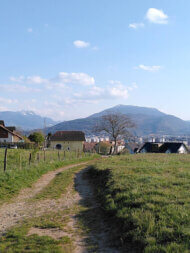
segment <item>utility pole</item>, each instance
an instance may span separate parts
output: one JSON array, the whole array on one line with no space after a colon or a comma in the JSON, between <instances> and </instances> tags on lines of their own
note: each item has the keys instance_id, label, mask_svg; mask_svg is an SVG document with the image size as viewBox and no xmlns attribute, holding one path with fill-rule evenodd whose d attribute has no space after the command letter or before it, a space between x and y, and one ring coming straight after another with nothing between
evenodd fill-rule
<instances>
[{"instance_id":1,"label":"utility pole","mask_svg":"<svg viewBox=\"0 0 190 253\"><path fill-rule=\"evenodd\" d=\"M46 146L46 118L44 116L44 126L43 130L44 136L44 150Z\"/></svg>"}]
</instances>

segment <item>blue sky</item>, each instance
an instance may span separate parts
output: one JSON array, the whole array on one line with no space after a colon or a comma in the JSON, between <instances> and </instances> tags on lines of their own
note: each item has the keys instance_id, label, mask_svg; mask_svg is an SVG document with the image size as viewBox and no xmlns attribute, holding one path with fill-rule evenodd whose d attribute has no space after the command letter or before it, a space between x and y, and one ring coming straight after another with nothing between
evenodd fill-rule
<instances>
[{"instance_id":1,"label":"blue sky","mask_svg":"<svg viewBox=\"0 0 190 253\"><path fill-rule=\"evenodd\" d=\"M186 0L108 0L15 0L1 1L0 14L0 110L31 110L44 116L49 116L57 120L66 120L86 116L118 104L126 104L153 107L157 108L164 112L178 116L184 119L190 119L190 115L188 106L190 90L190 35L189 31L190 23L189 11L190 7L190 1Z\"/></svg>"}]
</instances>

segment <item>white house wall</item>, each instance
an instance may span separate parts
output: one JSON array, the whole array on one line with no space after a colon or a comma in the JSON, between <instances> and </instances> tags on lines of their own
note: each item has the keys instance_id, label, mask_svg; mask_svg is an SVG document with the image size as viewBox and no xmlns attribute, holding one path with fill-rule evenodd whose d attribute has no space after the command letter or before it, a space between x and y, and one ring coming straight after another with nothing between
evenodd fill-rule
<instances>
[{"instance_id":1,"label":"white house wall","mask_svg":"<svg viewBox=\"0 0 190 253\"><path fill-rule=\"evenodd\" d=\"M8 134L8 138L0 138L0 142L5 142L12 143L13 141L13 135L9 133Z\"/></svg>"},{"instance_id":2,"label":"white house wall","mask_svg":"<svg viewBox=\"0 0 190 253\"><path fill-rule=\"evenodd\" d=\"M184 146L183 145L179 148L178 153L183 154L185 153L186 155L187 152Z\"/></svg>"}]
</instances>

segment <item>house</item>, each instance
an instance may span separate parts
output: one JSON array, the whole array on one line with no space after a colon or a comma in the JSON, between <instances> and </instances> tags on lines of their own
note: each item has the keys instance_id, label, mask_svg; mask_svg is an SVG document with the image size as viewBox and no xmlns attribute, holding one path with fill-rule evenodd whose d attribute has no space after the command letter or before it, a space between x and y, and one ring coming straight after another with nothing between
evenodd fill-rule
<instances>
[{"instance_id":1,"label":"house","mask_svg":"<svg viewBox=\"0 0 190 253\"><path fill-rule=\"evenodd\" d=\"M163 143L148 142L147 142L140 148L139 153L159 153L159 149L162 144Z\"/></svg>"},{"instance_id":2,"label":"house","mask_svg":"<svg viewBox=\"0 0 190 253\"><path fill-rule=\"evenodd\" d=\"M173 142L175 143L169 142L168 143L164 143L160 148L160 153L172 153L185 154L189 153L189 151L187 147L184 143L179 143Z\"/></svg>"},{"instance_id":3,"label":"house","mask_svg":"<svg viewBox=\"0 0 190 253\"><path fill-rule=\"evenodd\" d=\"M19 135L20 134L16 132L16 128L11 126L12 127L6 127L4 123L4 121L0 120L0 143L15 143L23 141L23 138Z\"/></svg>"},{"instance_id":4,"label":"house","mask_svg":"<svg viewBox=\"0 0 190 253\"><path fill-rule=\"evenodd\" d=\"M153 143L147 142L140 148L139 153L174 153L185 154L189 153L189 151L187 147L184 143L175 142L157 143Z\"/></svg>"},{"instance_id":5,"label":"house","mask_svg":"<svg viewBox=\"0 0 190 253\"><path fill-rule=\"evenodd\" d=\"M50 138L50 148L54 148L62 150L73 151L77 151L82 152L84 147L85 138L85 134L81 131L57 131L57 132L53 134Z\"/></svg>"}]
</instances>

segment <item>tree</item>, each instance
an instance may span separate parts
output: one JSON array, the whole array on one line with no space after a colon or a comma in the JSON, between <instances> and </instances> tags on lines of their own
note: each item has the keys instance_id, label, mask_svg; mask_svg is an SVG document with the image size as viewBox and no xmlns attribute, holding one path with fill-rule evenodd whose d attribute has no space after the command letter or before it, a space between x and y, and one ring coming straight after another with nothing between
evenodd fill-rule
<instances>
[{"instance_id":1,"label":"tree","mask_svg":"<svg viewBox=\"0 0 190 253\"><path fill-rule=\"evenodd\" d=\"M112 114L107 114L102 116L100 121L95 128L95 132L98 133L107 133L111 138L114 142L114 153L116 153L117 152L116 147L118 139L122 137L122 138L126 138L131 135L129 131L129 128L133 128L135 125L131 120L130 118L123 114L117 113L110 113Z\"/></svg>"},{"instance_id":2,"label":"tree","mask_svg":"<svg viewBox=\"0 0 190 253\"><path fill-rule=\"evenodd\" d=\"M110 153L111 145L112 147L111 143L107 142L99 142L95 147L95 148L98 154L99 153L105 155L109 154Z\"/></svg>"},{"instance_id":3,"label":"tree","mask_svg":"<svg viewBox=\"0 0 190 253\"><path fill-rule=\"evenodd\" d=\"M35 132L31 134L30 134L28 138L29 138L30 141L34 142L39 145L43 143L44 141L44 135L40 132Z\"/></svg>"},{"instance_id":4,"label":"tree","mask_svg":"<svg viewBox=\"0 0 190 253\"><path fill-rule=\"evenodd\" d=\"M24 136L22 136L23 139L25 143L30 143L31 142L28 137Z\"/></svg>"}]
</instances>

